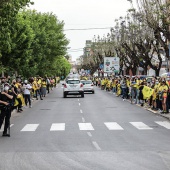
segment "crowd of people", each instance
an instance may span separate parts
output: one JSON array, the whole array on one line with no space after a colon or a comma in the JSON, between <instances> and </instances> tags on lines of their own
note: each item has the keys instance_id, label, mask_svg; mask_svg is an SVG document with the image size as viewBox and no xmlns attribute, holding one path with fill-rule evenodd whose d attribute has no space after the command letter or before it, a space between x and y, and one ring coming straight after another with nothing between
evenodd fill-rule
<instances>
[{"instance_id":1,"label":"crowd of people","mask_svg":"<svg viewBox=\"0 0 170 170\"><path fill-rule=\"evenodd\" d=\"M4 127L3 136L10 136L10 122L11 112L16 108L17 112L21 112L23 111L23 107L27 107L31 108L32 106L32 100L43 100L43 98L47 96L45 95L50 92L56 85L59 80L59 78L53 77L45 77L43 78L39 76L35 77L32 77L27 80L22 80L22 79L18 77L15 79L11 80L11 78L1 77L0 82L0 112L1 110L0 117L0 130L1 128L5 118L5 123Z\"/></svg>"},{"instance_id":2,"label":"crowd of people","mask_svg":"<svg viewBox=\"0 0 170 170\"><path fill-rule=\"evenodd\" d=\"M135 76L131 77L127 76L116 76L114 77L107 77L103 78L97 77L93 77L93 81L95 85L99 87L103 90L110 91L118 97L122 97L123 101L128 100L126 99L130 100L131 104L139 104L142 106L150 108L156 111L160 111L161 114L167 114L169 113L170 105L170 78L168 77L157 77L153 76L149 79L142 77Z\"/></svg>"}]
</instances>

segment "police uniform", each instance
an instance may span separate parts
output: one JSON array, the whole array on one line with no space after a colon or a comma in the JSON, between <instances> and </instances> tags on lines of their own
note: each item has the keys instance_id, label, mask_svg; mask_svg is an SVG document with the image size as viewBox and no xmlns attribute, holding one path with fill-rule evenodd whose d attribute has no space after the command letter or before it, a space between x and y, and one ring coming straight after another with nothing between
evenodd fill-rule
<instances>
[{"instance_id":1,"label":"police uniform","mask_svg":"<svg viewBox=\"0 0 170 170\"><path fill-rule=\"evenodd\" d=\"M2 103L1 102L1 106L0 110L1 108L0 121L0 130L4 120L5 117L5 123L4 127L3 136L9 136L10 138L10 123L11 111L12 105L13 99L12 101L13 96L11 92L6 92L7 94L11 96L11 98L1 92L0 95L0 101L6 102L9 104L7 105L6 105ZM9 133L7 133L7 131L9 128Z\"/></svg>"}]
</instances>

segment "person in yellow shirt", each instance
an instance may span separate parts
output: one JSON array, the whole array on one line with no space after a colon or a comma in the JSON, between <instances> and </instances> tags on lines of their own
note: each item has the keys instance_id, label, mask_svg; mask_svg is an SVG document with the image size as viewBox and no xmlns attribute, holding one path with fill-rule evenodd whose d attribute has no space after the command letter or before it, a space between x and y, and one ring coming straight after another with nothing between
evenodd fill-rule
<instances>
[{"instance_id":1,"label":"person in yellow shirt","mask_svg":"<svg viewBox=\"0 0 170 170\"><path fill-rule=\"evenodd\" d=\"M136 78L135 82L137 83L135 84L136 90L136 100L135 104L138 104L139 100L138 97L139 99L139 90L140 82L140 78Z\"/></svg>"},{"instance_id":2,"label":"person in yellow shirt","mask_svg":"<svg viewBox=\"0 0 170 170\"><path fill-rule=\"evenodd\" d=\"M120 81L118 81L117 84L117 96L118 98L121 94L121 88Z\"/></svg>"},{"instance_id":3,"label":"person in yellow shirt","mask_svg":"<svg viewBox=\"0 0 170 170\"><path fill-rule=\"evenodd\" d=\"M105 81L102 77L101 84L101 90L104 90L104 87Z\"/></svg>"},{"instance_id":4,"label":"person in yellow shirt","mask_svg":"<svg viewBox=\"0 0 170 170\"><path fill-rule=\"evenodd\" d=\"M106 85L106 91L110 91L110 87L111 83L109 79L108 78Z\"/></svg>"},{"instance_id":5,"label":"person in yellow shirt","mask_svg":"<svg viewBox=\"0 0 170 170\"><path fill-rule=\"evenodd\" d=\"M40 89L41 87L41 81L39 76L35 81L36 89L35 93L36 95L36 100L38 100L38 95L39 95L41 100L43 100L42 97Z\"/></svg>"},{"instance_id":6,"label":"person in yellow shirt","mask_svg":"<svg viewBox=\"0 0 170 170\"><path fill-rule=\"evenodd\" d=\"M116 92L116 82L115 78L113 79L112 80L112 91L114 95Z\"/></svg>"},{"instance_id":7,"label":"person in yellow shirt","mask_svg":"<svg viewBox=\"0 0 170 170\"><path fill-rule=\"evenodd\" d=\"M38 88L36 77L34 77L34 81L32 83L32 89L34 96L36 93L36 91Z\"/></svg>"},{"instance_id":8,"label":"person in yellow shirt","mask_svg":"<svg viewBox=\"0 0 170 170\"><path fill-rule=\"evenodd\" d=\"M46 79L43 79L41 82L41 91L42 97L45 97L46 96L46 92L47 84Z\"/></svg>"},{"instance_id":9,"label":"person in yellow shirt","mask_svg":"<svg viewBox=\"0 0 170 170\"><path fill-rule=\"evenodd\" d=\"M152 84L152 89L154 89L152 96L152 108L150 109L154 110L158 107L156 105L157 91L157 85L156 84Z\"/></svg>"},{"instance_id":10,"label":"person in yellow shirt","mask_svg":"<svg viewBox=\"0 0 170 170\"><path fill-rule=\"evenodd\" d=\"M168 84L167 86L165 79L164 81L163 79L162 84L159 89L160 92L161 90L162 94L162 107L163 111L161 112L162 114L167 113L166 103L168 95L168 91L169 89Z\"/></svg>"}]
</instances>

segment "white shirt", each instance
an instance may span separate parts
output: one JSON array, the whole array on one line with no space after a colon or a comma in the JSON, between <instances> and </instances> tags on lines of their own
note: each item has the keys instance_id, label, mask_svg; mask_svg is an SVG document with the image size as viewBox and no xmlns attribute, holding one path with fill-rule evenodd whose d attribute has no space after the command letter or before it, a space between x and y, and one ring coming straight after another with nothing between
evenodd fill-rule
<instances>
[{"instance_id":1,"label":"white shirt","mask_svg":"<svg viewBox=\"0 0 170 170\"><path fill-rule=\"evenodd\" d=\"M30 94L30 89L31 91L32 86L29 84L26 85L26 84L23 85L24 89L24 94Z\"/></svg>"}]
</instances>

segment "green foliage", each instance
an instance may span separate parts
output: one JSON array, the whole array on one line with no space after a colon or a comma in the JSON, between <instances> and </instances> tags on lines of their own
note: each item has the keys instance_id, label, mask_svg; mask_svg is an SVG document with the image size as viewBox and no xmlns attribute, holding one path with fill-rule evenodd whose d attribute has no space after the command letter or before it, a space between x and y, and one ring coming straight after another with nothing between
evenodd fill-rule
<instances>
[{"instance_id":1,"label":"green foliage","mask_svg":"<svg viewBox=\"0 0 170 170\"><path fill-rule=\"evenodd\" d=\"M50 13L39 13L35 11L20 9L30 2L29 0L12 0L8 2L4 1L0 6L0 52L1 68L7 71L16 71L20 74L24 76L44 75L48 74L49 76L53 75L62 74L63 70L64 74L68 74L70 70L71 66L65 58L60 56L65 56L68 42L63 31L64 23L58 20L54 14Z\"/></svg>"},{"instance_id":2,"label":"green foliage","mask_svg":"<svg viewBox=\"0 0 170 170\"><path fill-rule=\"evenodd\" d=\"M15 18L18 13L19 10L30 3L30 0L11 0L5 1L7 0L1 0L0 5L0 56L2 55L1 53L5 51L6 53L10 53L11 51L11 42L12 44L11 35L13 27L13 23L14 24L16 20L15 19L17 18Z\"/></svg>"}]
</instances>

